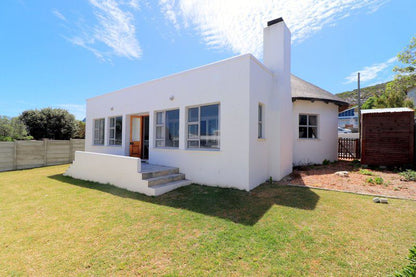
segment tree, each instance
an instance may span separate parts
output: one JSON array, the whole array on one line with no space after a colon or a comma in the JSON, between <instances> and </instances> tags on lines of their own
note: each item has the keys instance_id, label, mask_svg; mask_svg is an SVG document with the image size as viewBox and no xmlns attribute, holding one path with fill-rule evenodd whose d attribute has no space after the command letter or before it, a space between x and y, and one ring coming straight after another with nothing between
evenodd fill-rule
<instances>
[{"instance_id":1,"label":"tree","mask_svg":"<svg viewBox=\"0 0 416 277\"><path fill-rule=\"evenodd\" d=\"M78 128L77 131L74 135L73 138L84 139L85 137L85 129L86 127L85 122L78 120L77 121Z\"/></svg>"},{"instance_id":2,"label":"tree","mask_svg":"<svg viewBox=\"0 0 416 277\"><path fill-rule=\"evenodd\" d=\"M408 107L413 108L414 104L412 100L407 97L408 90L416 86L416 37L413 37L409 45L401 52L397 56L398 60L402 63L401 67L397 66L392 71L399 73L395 76L394 80L386 84L385 91L379 96L372 96L362 105L362 109L381 108Z\"/></svg>"},{"instance_id":3,"label":"tree","mask_svg":"<svg viewBox=\"0 0 416 277\"><path fill-rule=\"evenodd\" d=\"M16 117L12 118L10 118L6 116L0 116L0 141L10 141L17 140L32 139L32 137L29 137L26 130L26 126Z\"/></svg>"},{"instance_id":4,"label":"tree","mask_svg":"<svg viewBox=\"0 0 416 277\"><path fill-rule=\"evenodd\" d=\"M41 110L28 110L23 112L18 118L26 125L30 135L37 139L47 138L52 139L71 139L78 129L74 115L70 114L67 110L61 109L45 108Z\"/></svg>"}]
</instances>

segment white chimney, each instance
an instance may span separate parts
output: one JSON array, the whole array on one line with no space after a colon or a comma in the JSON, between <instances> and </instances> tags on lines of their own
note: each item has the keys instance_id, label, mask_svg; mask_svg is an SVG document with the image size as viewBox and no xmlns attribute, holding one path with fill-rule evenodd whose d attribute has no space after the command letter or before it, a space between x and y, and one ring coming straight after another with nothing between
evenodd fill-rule
<instances>
[{"instance_id":1,"label":"white chimney","mask_svg":"<svg viewBox=\"0 0 416 277\"><path fill-rule=\"evenodd\" d=\"M270 101L270 123L272 124L271 137L271 141L273 141L269 155L269 171L274 180L279 180L288 174L292 171L293 151L293 109L291 93L291 34L282 18L278 18L267 23L268 27L264 28L263 55L263 64L273 72L273 86Z\"/></svg>"},{"instance_id":2,"label":"white chimney","mask_svg":"<svg viewBox=\"0 0 416 277\"><path fill-rule=\"evenodd\" d=\"M263 60L265 65L277 76L288 78L290 81L291 63L291 34L285 23L282 18L278 18L267 23L268 27L264 28L263 55Z\"/></svg>"}]
</instances>

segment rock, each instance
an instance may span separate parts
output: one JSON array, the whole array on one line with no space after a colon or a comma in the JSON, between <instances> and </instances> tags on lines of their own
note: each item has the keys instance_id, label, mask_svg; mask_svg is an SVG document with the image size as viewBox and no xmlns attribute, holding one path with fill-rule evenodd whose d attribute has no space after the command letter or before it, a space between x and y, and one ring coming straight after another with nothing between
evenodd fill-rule
<instances>
[{"instance_id":1,"label":"rock","mask_svg":"<svg viewBox=\"0 0 416 277\"><path fill-rule=\"evenodd\" d=\"M374 199L373 197L373 202L375 203L379 203L388 204L388 200L387 198L383 198L375 197Z\"/></svg>"},{"instance_id":2,"label":"rock","mask_svg":"<svg viewBox=\"0 0 416 277\"><path fill-rule=\"evenodd\" d=\"M388 204L388 199L386 198L380 198L380 203L387 204Z\"/></svg>"},{"instance_id":3,"label":"rock","mask_svg":"<svg viewBox=\"0 0 416 277\"><path fill-rule=\"evenodd\" d=\"M349 172L347 171L337 171L339 172L335 172L334 174L341 177L349 177Z\"/></svg>"}]
</instances>

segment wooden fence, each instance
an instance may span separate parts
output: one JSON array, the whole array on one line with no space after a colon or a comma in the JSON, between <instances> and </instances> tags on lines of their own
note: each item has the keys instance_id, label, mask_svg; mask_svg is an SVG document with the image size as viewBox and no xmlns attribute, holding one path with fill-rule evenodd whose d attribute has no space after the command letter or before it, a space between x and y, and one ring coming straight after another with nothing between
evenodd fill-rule
<instances>
[{"instance_id":1,"label":"wooden fence","mask_svg":"<svg viewBox=\"0 0 416 277\"><path fill-rule=\"evenodd\" d=\"M70 140L55 140L33 141L0 142L0 171L14 170L61 164L70 163L73 161L75 151L84 151L85 145L85 139L72 139Z\"/></svg>"},{"instance_id":2,"label":"wooden fence","mask_svg":"<svg viewBox=\"0 0 416 277\"><path fill-rule=\"evenodd\" d=\"M355 138L338 138L338 158L341 159L359 159L360 157L360 140Z\"/></svg>"}]
</instances>

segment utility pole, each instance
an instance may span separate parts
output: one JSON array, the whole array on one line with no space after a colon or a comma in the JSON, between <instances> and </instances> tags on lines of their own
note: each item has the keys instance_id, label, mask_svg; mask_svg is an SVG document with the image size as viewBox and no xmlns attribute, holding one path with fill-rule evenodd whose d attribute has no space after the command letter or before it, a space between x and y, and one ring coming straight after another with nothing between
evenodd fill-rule
<instances>
[{"instance_id":1,"label":"utility pole","mask_svg":"<svg viewBox=\"0 0 416 277\"><path fill-rule=\"evenodd\" d=\"M358 81L357 79L358 87L358 97L357 101L358 105L358 127L359 137L361 140L361 100L360 83L360 72L358 72Z\"/></svg>"}]
</instances>

